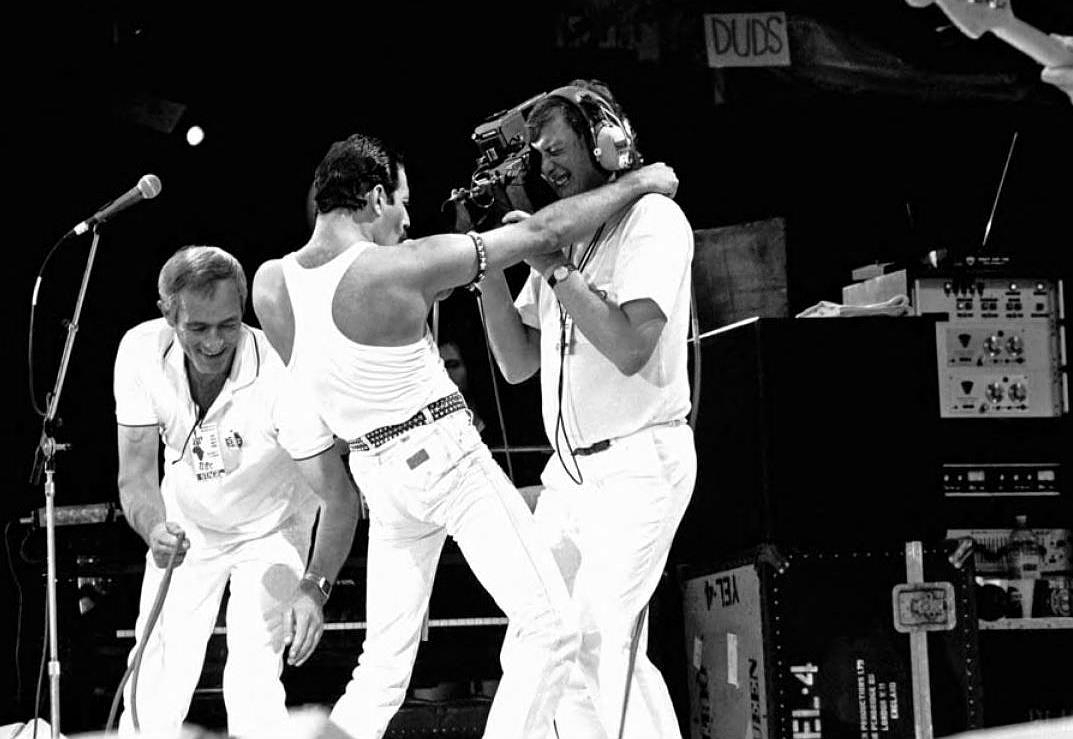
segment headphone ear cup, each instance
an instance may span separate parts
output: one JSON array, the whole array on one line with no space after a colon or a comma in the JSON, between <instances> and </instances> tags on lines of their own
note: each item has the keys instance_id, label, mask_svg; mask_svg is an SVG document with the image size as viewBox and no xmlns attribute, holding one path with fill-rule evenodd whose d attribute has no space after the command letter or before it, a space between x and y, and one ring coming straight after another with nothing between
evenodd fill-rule
<instances>
[{"instance_id":1,"label":"headphone ear cup","mask_svg":"<svg viewBox=\"0 0 1073 739\"><path fill-rule=\"evenodd\" d=\"M603 122L593 132L595 145L594 156L601 167L608 171L618 171L628 168L632 162L632 149L631 138L621 126Z\"/></svg>"}]
</instances>

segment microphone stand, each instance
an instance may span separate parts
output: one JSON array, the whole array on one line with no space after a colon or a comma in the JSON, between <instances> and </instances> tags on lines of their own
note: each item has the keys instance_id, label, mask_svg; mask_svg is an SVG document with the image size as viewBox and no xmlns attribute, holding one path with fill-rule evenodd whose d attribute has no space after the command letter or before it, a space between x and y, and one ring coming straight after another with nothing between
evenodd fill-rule
<instances>
[{"instance_id":1,"label":"microphone stand","mask_svg":"<svg viewBox=\"0 0 1073 739\"><path fill-rule=\"evenodd\" d=\"M49 649L50 722L52 739L60 739L60 676L61 672L58 651L56 580L55 513L54 509L55 489L54 477L56 452L68 449L70 445L57 443L52 434L62 390L69 364L79 320L99 240L99 233L95 224L91 244L72 319L67 326L67 334L53 391L50 395L47 411L43 420L41 437L36 452L31 480L34 485L41 483L41 474L44 473L45 510L47 553L47 581L46 585Z\"/></svg>"}]
</instances>

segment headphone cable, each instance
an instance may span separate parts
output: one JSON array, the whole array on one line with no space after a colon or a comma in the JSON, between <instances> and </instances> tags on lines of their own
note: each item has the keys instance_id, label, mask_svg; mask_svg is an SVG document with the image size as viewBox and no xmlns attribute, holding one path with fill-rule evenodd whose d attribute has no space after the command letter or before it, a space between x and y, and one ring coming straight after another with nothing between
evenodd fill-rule
<instances>
[{"instance_id":1,"label":"headphone cable","mask_svg":"<svg viewBox=\"0 0 1073 739\"><path fill-rule=\"evenodd\" d=\"M558 458L563 468L574 483L580 486L584 482L582 473L574 452L574 447L566 431L563 416L563 402L565 359L567 351L567 314L560 304L560 332L559 341L560 357L557 390L557 410L554 437L554 447ZM560 434L566 443L567 449L570 453L570 458L577 473L577 479L566 463L559 442Z\"/></svg>"},{"instance_id":2,"label":"headphone cable","mask_svg":"<svg viewBox=\"0 0 1073 739\"><path fill-rule=\"evenodd\" d=\"M565 359L568 343L572 343L573 323L569 332L567 331L568 315L561 302L558 302L560 335L559 340L559 371L557 387L557 410L554 437L554 446L558 459L569 477L575 484L580 485L585 482L574 452L574 446L566 432L563 414L563 402L565 371ZM596 251L606 223L601 223L590 241L576 267L580 276ZM577 471L577 479L566 463L559 442L560 433L566 443L574 469Z\"/></svg>"}]
</instances>

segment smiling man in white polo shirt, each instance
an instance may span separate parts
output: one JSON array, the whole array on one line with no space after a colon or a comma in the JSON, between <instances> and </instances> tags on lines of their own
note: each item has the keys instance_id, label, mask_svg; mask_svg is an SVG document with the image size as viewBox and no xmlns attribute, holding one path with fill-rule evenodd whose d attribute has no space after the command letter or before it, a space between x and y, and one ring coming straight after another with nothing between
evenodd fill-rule
<instances>
[{"instance_id":1,"label":"smiling man in white polo shirt","mask_svg":"<svg viewBox=\"0 0 1073 739\"><path fill-rule=\"evenodd\" d=\"M281 673L285 646L290 664L301 665L317 645L323 630L323 608L333 581L350 550L358 513L358 499L326 427L292 386L288 374L263 333L241 322L247 297L246 277L237 259L217 247L197 246L181 249L164 264L158 282L161 317L136 326L124 335L116 357L114 383L118 427L119 491L125 518L148 545L137 628L139 644L168 563L174 557L174 572L161 613L145 645L134 710L129 682L119 731L126 736L138 729L158 737L178 734L201 673L207 641L213 630L225 586L231 586L226 618L228 655L222 679L230 735L251 737L280 724L287 716ZM318 506L321 510L315 546L308 552ZM164 477L160 482L157 453L164 446Z\"/></svg>"}]
</instances>

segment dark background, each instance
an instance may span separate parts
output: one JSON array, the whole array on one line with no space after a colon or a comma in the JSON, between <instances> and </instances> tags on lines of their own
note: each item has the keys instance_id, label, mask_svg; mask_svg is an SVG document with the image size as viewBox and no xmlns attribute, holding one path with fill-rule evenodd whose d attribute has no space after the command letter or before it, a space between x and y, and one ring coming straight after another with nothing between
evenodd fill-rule
<instances>
[{"instance_id":1,"label":"dark background","mask_svg":"<svg viewBox=\"0 0 1073 739\"><path fill-rule=\"evenodd\" d=\"M73 447L58 458L57 505L117 500L111 372L115 347L126 328L155 315L155 279L161 263L180 245L211 242L235 253L251 275L261 261L300 247L310 233L305 202L314 167L331 142L359 129L387 137L407 152L415 236L450 229L439 208L452 189L467 183L477 154L468 136L485 117L579 76L608 81L630 116L647 159L671 162L681 178L678 200L696 229L780 216L786 219L790 310L794 313L822 299L837 301L852 268L874 261L912 258L939 247L961 255L979 250L1014 132L1018 136L986 251L1033 260L1054 275L1069 274L1073 159L1073 107L1065 96L1038 81L1039 66L989 36L974 42L954 30L936 8L914 9L899 0L759 4L754 2L364 3L309 5L275 11L202 3L155 5L117 0L74 8L46 2L5 11L4 105L0 134L7 194L5 289L7 402L1 432L5 453L0 511L6 524L43 504L43 491L27 482L41 425L28 393L27 350L30 296L45 253L64 232L151 171L162 179L163 193L104 226L63 394L57 438ZM779 9L803 28L814 23L900 63L885 76L866 69L835 69L792 47L793 68L711 70L704 56L702 13ZM38 406L52 385L91 239L83 237L65 243L46 266L37 309L33 376ZM464 293L445 305L443 321L463 340L473 383L490 405L490 376L473 299ZM542 444L533 383L503 391L511 443ZM1063 0L1024 1L1017 14L1047 31L1073 33L1073 12ZM185 110L170 134L132 112L132 100L177 101ZM13 646L0 640L0 695L14 691ZM655 28L657 57L627 31ZM187 146L184 131L196 123L208 134L199 147ZM12 582L0 576L0 603L14 604ZM23 623L24 641L36 645L40 620ZM15 522L5 538L16 549L26 532ZM27 718L15 702L10 720Z\"/></svg>"}]
</instances>

